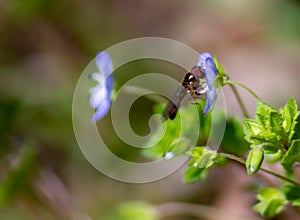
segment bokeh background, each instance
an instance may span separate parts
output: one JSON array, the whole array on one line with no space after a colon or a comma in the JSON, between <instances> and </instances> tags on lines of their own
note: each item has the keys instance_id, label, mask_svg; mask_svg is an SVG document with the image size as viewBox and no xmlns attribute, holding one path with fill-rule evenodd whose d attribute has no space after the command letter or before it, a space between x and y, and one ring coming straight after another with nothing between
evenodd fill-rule
<instances>
[{"instance_id":1,"label":"bokeh background","mask_svg":"<svg viewBox=\"0 0 300 220\"><path fill-rule=\"evenodd\" d=\"M0 5L0 157L0 219L10 220L53 219L106 219L120 204L138 200L157 205L173 201L182 202L192 202L217 208L227 214L234 213L255 216L250 207L255 202L254 193L244 190L251 181L246 175L244 169L234 164L230 164L225 167L214 169L206 181L193 185L186 185L182 180L182 169L163 179L149 184L132 184L119 182L105 177L89 164L80 151L73 133L72 124L72 97L77 81L85 67L95 56L97 52L128 39L149 36L170 38L184 43L200 52L208 51L216 55L232 79L242 82L254 90L269 104L280 107L292 96L300 101L299 89L300 79L300 2L296 0L279 1L279 0L254 1L224 0L197 1L193 0L182 1L118 0L107 1L59 0L1 0ZM119 85L135 74L157 71L168 72L180 81L183 71L175 67L146 62L135 62L119 71ZM147 127L147 121L151 112L151 105L135 103L133 121L139 121L137 128ZM241 112L230 90L226 89L228 112L240 118ZM255 100L248 94L240 90L250 112L254 114ZM113 151L122 156L132 158L118 141ZM292 215L282 214L277 219L292 219ZM194 219L181 216L164 219Z\"/></svg>"}]
</instances>

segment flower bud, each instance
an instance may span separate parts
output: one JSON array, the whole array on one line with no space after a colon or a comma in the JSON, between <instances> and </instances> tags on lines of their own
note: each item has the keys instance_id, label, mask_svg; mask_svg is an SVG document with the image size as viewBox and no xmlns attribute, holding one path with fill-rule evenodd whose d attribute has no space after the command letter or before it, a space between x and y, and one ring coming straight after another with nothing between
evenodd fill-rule
<instances>
[{"instance_id":1,"label":"flower bud","mask_svg":"<svg viewBox=\"0 0 300 220\"><path fill-rule=\"evenodd\" d=\"M264 158L264 151L262 147L260 146L256 146L258 147L253 148L250 152L247 159L246 163L246 167L248 175L252 175L256 173L259 170Z\"/></svg>"}]
</instances>

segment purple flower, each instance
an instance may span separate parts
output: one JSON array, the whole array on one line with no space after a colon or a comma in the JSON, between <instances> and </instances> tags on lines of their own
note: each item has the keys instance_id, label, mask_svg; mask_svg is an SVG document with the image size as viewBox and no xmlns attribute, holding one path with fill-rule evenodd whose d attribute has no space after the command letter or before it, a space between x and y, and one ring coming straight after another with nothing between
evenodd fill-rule
<instances>
[{"instance_id":1,"label":"purple flower","mask_svg":"<svg viewBox=\"0 0 300 220\"><path fill-rule=\"evenodd\" d=\"M98 84L94 87L90 89L90 98L89 102L91 107L95 109L96 111L91 120L94 122L100 119L106 115L110 108L111 104L111 99L113 88L114 80L113 82L112 67L112 62L110 56L105 52L101 52L97 54L96 59L96 64L98 68L99 72L91 74L91 78L94 80L98 82Z\"/></svg>"},{"instance_id":2,"label":"purple flower","mask_svg":"<svg viewBox=\"0 0 300 220\"><path fill-rule=\"evenodd\" d=\"M217 74L218 72L212 56L210 53L206 52L201 54L200 55L197 64L197 66L199 66L201 70L205 75L207 87L206 98L206 104L203 113L204 115L208 113L212 108L215 102L217 95L217 90L214 86L214 81L217 76Z\"/></svg>"}]
</instances>

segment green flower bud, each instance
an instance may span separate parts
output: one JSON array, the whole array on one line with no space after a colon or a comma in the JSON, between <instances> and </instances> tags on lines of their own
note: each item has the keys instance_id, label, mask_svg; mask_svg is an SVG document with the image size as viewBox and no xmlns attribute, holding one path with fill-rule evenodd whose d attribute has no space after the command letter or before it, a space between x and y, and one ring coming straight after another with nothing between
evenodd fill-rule
<instances>
[{"instance_id":1,"label":"green flower bud","mask_svg":"<svg viewBox=\"0 0 300 220\"><path fill-rule=\"evenodd\" d=\"M260 146L256 146L258 147L253 148L250 152L247 159L246 163L246 167L248 175L252 175L256 173L259 170L264 158L264 151L262 147Z\"/></svg>"}]
</instances>

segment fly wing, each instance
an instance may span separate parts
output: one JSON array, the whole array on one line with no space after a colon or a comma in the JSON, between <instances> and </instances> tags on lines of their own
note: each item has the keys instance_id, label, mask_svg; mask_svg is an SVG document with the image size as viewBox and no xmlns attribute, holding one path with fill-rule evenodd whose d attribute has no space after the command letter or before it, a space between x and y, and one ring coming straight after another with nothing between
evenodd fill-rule
<instances>
[{"instance_id":1,"label":"fly wing","mask_svg":"<svg viewBox=\"0 0 300 220\"><path fill-rule=\"evenodd\" d=\"M179 108L187 102L187 90L185 87L181 86L177 89L175 96L172 100L168 102L162 115L166 121L169 117L172 121L175 118Z\"/></svg>"}]
</instances>

